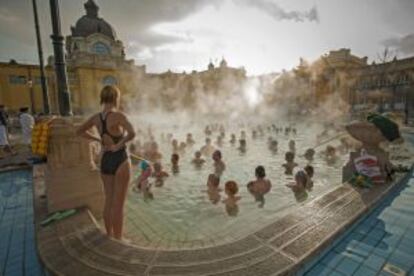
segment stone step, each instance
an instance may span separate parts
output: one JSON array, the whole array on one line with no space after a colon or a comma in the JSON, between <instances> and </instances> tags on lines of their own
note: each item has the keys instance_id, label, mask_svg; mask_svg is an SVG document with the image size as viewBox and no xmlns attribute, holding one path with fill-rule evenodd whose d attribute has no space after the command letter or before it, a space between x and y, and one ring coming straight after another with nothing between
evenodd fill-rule
<instances>
[{"instance_id":1,"label":"stone step","mask_svg":"<svg viewBox=\"0 0 414 276\"><path fill-rule=\"evenodd\" d=\"M167 275L187 276L192 275L208 275L212 273L221 273L225 271L241 269L247 266L251 266L263 261L275 253L273 250L267 247L260 247L256 249L249 252L244 253L240 255L231 257L227 259L221 260L217 260L213 255L210 261L200 264L190 265L186 265L154 266L149 270L149 275L160 275L158 276Z\"/></svg>"}]
</instances>

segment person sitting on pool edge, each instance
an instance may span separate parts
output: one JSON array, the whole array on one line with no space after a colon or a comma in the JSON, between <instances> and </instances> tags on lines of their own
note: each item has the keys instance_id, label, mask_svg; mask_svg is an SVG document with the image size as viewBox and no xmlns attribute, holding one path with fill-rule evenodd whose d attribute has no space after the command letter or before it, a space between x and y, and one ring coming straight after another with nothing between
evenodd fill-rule
<instances>
[{"instance_id":1,"label":"person sitting on pool edge","mask_svg":"<svg viewBox=\"0 0 414 276\"><path fill-rule=\"evenodd\" d=\"M151 176L155 178L155 185L156 187L160 187L164 185L164 179L167 177L169 177L169 174L165 171L163 170L162 165L160 162L155 162L153 166L154 170Z\"/></svg>"},{"instance_id":2,"label":"person sitting on pool edge","mask_svg":"<svg viewBox=\"0 0 414 276\"><path fill-rule=\"evenodd\" d=\"M173 153L171 156L171 160L172 172L174 174L178 174L179 172L179 160L180 158L178 154L177 153Z\"/></svg>"},{"instance_id":3,"label":"person sitting on pool edge","mask_svg":"<svg viewBox=\"0 0 414 276\"><path fill-rule=\"evenodd\" d=\"M285 174L288 175L292 175L293 171L293 169L298 165L295 161L294 163L295 154L292 152L286 152L285 157L286 163L282 165L285 169Z\"/></svg>"},{"instance_id":4,"label":"person sitting on pool edge","mask_svg":"<svg viewBox=\"0 0 414 276\"><path fill-rule=\"evenodd\" d=\"M193 160L191 161L192 163L193 164L198 168L202 166L205 162L206 161L202 158L200 157L202 156L200 151L196 151L194 156L195 156Z\"/></svg>"},{"instance_id":5,"label":"person sitting on pool edge","mask_svg":"<svg viewBox=\"0 0 414 276\"><path fill-rule=\"evenodd\" d=\"M266 179L266 174L265 169L263 166L260 166L256 167L255 172L256 180L252 181L251 181L247 184L247 188L250 193L255 197L256 202L260 202L259 203L258 207L261 208L264 206L265 202L264 195L268 193L271 189L271 184L270 180Z\"/></svg>"},{"instance_id":6,"label":"person sitting on pool edge","mask_svg":"<svg viewBox=\"0 0 414 276\"><path fill-rule=\"evenodd\" d=\"M240 196L235 196L238 192L238 186L236 182L234 181L227 181L225 184L225 193L228 197L222 201L225 205L226 211L229 216L237 216L239 209L237 203L241 198Z\"/></svg>"}]
</instances>

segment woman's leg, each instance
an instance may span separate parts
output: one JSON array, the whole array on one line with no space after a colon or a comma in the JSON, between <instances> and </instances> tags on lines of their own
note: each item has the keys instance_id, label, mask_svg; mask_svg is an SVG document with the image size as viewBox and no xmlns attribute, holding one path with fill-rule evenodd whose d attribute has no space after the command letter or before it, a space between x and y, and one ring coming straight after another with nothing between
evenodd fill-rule
<instances>
[{"instance_id":1,"label":"woman's leg","mask_svg":"<svg viewBox=\"0 0 414 276\"><path fill-rule=\"evenodd\" d=\"M128 159L119 167L117 171L115 176L113 204L112 207L113 229L113 234L114 238L118 239L122 239L123 228L123 224L124 214L123 216L124 205L127 193L130 180L130 163Z\"/></svg>"},{"instance_id":2,"label":"woman's leg","mask_svg":"<svg viewBox=\"0 0 414 276\"><path fill-rule=\"evenodd\" d=\"M113 204L114 188L115 183L114 182L115 176L113 175L103 175L102 173L101 177L104 185L105 199L103 215L104 222L106 231L108 236L113 236L113 225L112 208Z\"/></svg>"}]
</instances>

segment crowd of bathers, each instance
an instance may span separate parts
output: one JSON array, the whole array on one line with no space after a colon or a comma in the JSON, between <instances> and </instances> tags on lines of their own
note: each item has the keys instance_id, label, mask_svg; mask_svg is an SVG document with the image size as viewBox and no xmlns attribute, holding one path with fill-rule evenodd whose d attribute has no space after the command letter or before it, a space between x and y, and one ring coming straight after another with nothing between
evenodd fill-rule
<instances>
[{"instance_id":1,"label":"crowd of bathers","mask_svg":"<svg viewBox=\"0 0 414 276\"><path fill-rule=\"evenodd\" d=\"M180 159L190 150L194 155L191 161L195 169L199 169L206 165L205 157L212 157L213 167L212 173L208 175L206 187L207 197L212 204L224 203L228 215L234 216L238 215L238 201L242 197L238 196L239 184L234 180L229 180L224 183L224 190L220 187L222 176L226 169L226 165L223 158L221 149L226 142L233 146L242 154L247 154L247 135L246 130L241 130L238 137L232 132L226 140L226 128L221 124L211 124L204 127L205 143L201 148L194 148L196 142L192 133L187 133L185 141L179 142L172 133L161 133L160 138L161 143L171 147L170 165L171 171L165 170L161 160L164 159L151 128L136 131L138 139L129 145L129 151L138 174L132 190L143 194L145 200L153 199L152 186L162 187L170 175L180 174ZM312 164L316 152L314 148L309 148L301 155L308 163L302 168L295 162L296 150L295 137L298 133L296 128L291 126L285 127L278 127L273 124L265 127L260 125L251 128L251 139L263 138L268 134L267 145L269 151L274 154L278 153L278 142L274 136L282 135L283 139L288 141L288 150L285 154L285 162L282 166L286 175L292 176L292 181L285 186L291 188L298 202L307 198L307 191L311 191L313 186L314 168ZM264 166L260 165L254 169L255 179L247 183L246 188L261 208L265 205L265 195L270 192L272 186L271 182L266 176L266 170ZM328 164L334 164L338 159L338 149L342 154L350 149L346 139L342 139L339 147L328 145L325 150L321 152ZM224 192L225 197L222 201L221 192Z\"/></svg>"}]
</instances>

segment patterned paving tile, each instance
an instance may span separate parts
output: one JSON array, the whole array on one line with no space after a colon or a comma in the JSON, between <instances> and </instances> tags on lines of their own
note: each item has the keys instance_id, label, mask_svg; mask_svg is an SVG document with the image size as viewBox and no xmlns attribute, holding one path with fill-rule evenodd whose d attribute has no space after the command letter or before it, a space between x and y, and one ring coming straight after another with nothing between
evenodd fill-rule
<instances>
[{"instance_id":1,"label":"patterned paving tile","mask_svg":"<svg viewBox=\"0 0 414 276\"><path fill-rule=\"evenodd\" d=\"M0 275L10 276L19 275L39 275L43 276L45 273L38 259L35 242L33 212L33 203L32 192L33 192L31 170L19 170L0 173L0 268Z\"/></svg>"},{"instance_id":2,"label":"patterned paving tile","mask_svg":"<svg viewBox=\"0 0 414 276\"><path fill-rule=\"evenodd\" d=\"M388 264L396 267L408 275L414 275L414 239L412 235L414 227L414 173L409 180L401 187L388 196L376 209L369 214L337 243L337 245L329 249L313 266L303 273L305 275L333 275L338 272L344 275L394 275L389 272L385 271L384 267Z\"/></svg>"}]
</instances>

